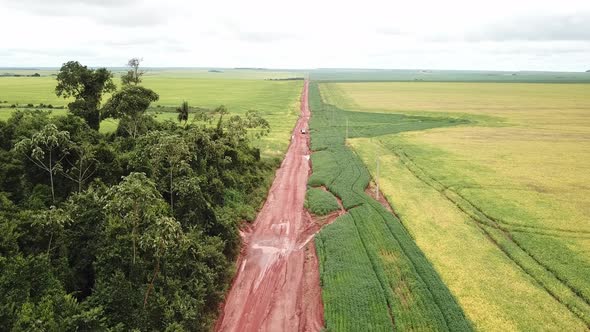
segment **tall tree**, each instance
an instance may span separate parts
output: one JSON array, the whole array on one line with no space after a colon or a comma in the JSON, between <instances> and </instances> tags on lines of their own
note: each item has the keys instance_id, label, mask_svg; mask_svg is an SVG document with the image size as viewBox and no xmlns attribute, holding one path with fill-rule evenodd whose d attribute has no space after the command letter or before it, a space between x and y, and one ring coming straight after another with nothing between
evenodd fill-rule
<instances>
[{"instance_id":1,"label":"tall tree","mask_svg":"<svg viewBox=\"0 0 590 332\"><path fill-rule=\"evenodd\" d=\"M40 211L40 213L34 216L34 222L39 225L44 229L45 233L49 233L50 236L48 241L47 252L48 258L51 253L53 238L58 234L63 233L64 228L71 220L68 215L63 209L51 206L49 210Z\"/></svg>"},{"instance_id":2,"label":"tall tree","mask_svg":"<svg viewBox=\"0 0 590 332\"><path fill-rule=\"evenodd\" d=\"M145 229L156 220L167 215L166 205L156 188L154 183L143 173L137 173L135 172L123 178L120 184L111 187L107 194L107 200L106 209L110 222L115 225L120 225L129 232L132 244L132 263L135 264L137 255L137 245Z\"/></svg>"},{"instance_id":3,"label":"tall tree","mask_svg":"<svg viewBox=\"0 0 590 332\"><path fill-rule=\"evenodd\" d=\"M57 77L58 84L55 89L56 95L61 97L68 98L72 97L76 100L68 104L68 108L72 113L81 117L86 121L91 128L98 130L100 125L100 111L99 107L103 94L115 91L116 87L112 80L113 74L105 68L92 69L82 65L76 61L71 61L62 65Z\"/></svg>"},{"instance_id":4,"label":"tall tree","mask_svg":"<svg viewBox=\"0 0 590 332\"><path fill-rule=\"evenodd\" d=\"M139 69L140 65L143 60L142 58L132 58L128 60L127 66L130 68L125 75L124 74L121 78L123 85L137 85L142 82L142 77L145 73L145 71Z\"/></svg>"},{"instance_id":5,"label":"tall tree","mask_svg":"<svg viewBox=\"0 0 590 332\"><path fill-rule=\"evenodd\" d=\"M82 142L74 146L71 151L74 158L72 161L70 159L66 159L70 166L69 170L66 172L61 172L64 176L78 185L78 194L82 191L83 184L93 176L97 169L98 162L95 158L95 146L88 142Z\"/></svg>"},{"instance_id":6,"label":"tall tree","mask_svg":"<svg viewBox=\"0 0 590 332\"><path fill-rule=\"evenodd\" d=\"M221 105L217 107L213 110L214 115L215 114L219 114L219 116L216 128L217 131L220 135L223 131L223 127L222 129L223 123L223 119L224 115L230 114L229 113L225 105Z\"/></svg>"},{"instance_id":7,"label":"tall tree","mask_svg":"<svg viewBox=\"0 0 590 332\"><path fill-rule=\"evenodd\" d=\"M179 106L176 110L178 114L178 121L180 122L184 121L186 126L187 121L188 121L190 109L187 101L183 101L183 102L180 107Z\"/></svg>"},{"instance_id":8,"label":"tall tree","mask_svg":"<svg viewBox=\"0 0 590 332\"><path fill-rule=\"evenodd\" d=\"M148 299L151 291L154 287L154 285L160 271L160 264L163 257L165 257L168 252L179 248L180 246L185 240L180 223L172 217L161 216L155 219L146 229L140 240L140 247L151 254L155 259L154 269L151 280L150 280L144 296L144 309L147 305Z\"/></svg>"},{"instance_id":9,"label":"tall tree","mask_svg":"<svg viewBox=\"0 0 590 332\"><path fill-rule=\"evenodd\" d=\"M152 173L158 177L158 186L164 192L168 192L170 196L169 199L170 206L172 211L174 210L175 182L178 177L184 174L186 175L191 169L190 163L195 157L187 141L181 136L174 134L168 134L160 132L152 132L142 137L138 146L135 164L139 165L147 163L151 169Z\"/></svg>"},{"instance_id":10,"label":"tall tree","mask_svg":"<svg viewBox=\"0 0 590 332\"><path fill-rule=\"evenodd\" d=\"M16 144L14 149L25 157L38 167L45 171L49 174L52 198L55 203L54 175L62 169L62 161L67 155L73 144L67 131L59 131L54 124L48 124L40 131L36 133L30 138L23 139Z\"/></svg>"},{"instance_id":11,"label":"tall tree","mask_svg":"<svg viewBox=\"0 0 590 332\"><path fill-rule=\"evenodd\" d=\"M152 90L139 86L128 86L123 89L113 94L111 98L108 100L103 109L104 116L120 119L120 124L118 125L122 127L134 138L136 138L143 120L145 112L151 103L159 99L159 95Z\"/></svg>"}]
</instances>

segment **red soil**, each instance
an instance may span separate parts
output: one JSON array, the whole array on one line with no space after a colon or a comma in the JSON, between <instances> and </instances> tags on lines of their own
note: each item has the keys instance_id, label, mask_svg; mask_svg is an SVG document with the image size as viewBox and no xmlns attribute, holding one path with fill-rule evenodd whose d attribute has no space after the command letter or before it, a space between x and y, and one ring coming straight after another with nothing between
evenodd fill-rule
<instances>
[{"instance_id":1,"label":"red soil","mask_svg":"<svg viewBox=\"0 0 590 332\"><path fill-rule=\"evenodd\" d=\"M379 196L377 199L376 194L376 190L375 186L371 181L365 190L365 193L377 201L390 212L391 212L399 218L395 212L392 208L388 201L384 196L382 191L379 191Z\"/></svg>"},{"instance_id":2,"label":"red soil","mask_svg":"<svg viewBox=\"0 0 590 332\"><path fill-rule=\"evenodd\" d=\"M265 203L252 227L243 233L243 247L238 262L238 270L231 289L227 295L223 310L216 326L216 331L319 331L323 326L323 306L319 281L318 261L312 236L320 229L304 209L304 201L308 176L310 170L309 153L309 134L301 134L302 127L307 130L310 113L308 105L308 84L306 80L301 98L301 114L294 130L292 140L284 160L278 171Z\"/></svg>"}]
</instances>

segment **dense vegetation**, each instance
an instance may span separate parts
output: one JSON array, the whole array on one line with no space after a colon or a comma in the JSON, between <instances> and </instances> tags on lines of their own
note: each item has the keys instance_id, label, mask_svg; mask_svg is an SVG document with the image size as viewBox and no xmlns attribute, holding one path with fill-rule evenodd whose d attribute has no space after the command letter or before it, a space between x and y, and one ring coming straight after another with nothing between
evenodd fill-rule
<instances>
[{"instance_id":1,"label":"dense vegetation","mask_svg":"<svg viewBox=\"0 0 590 332\"><path fill-rule=\"evenodd\" d=\"M231 276L239 239L237 227L240 220L251 219L264 196L266 182L273 165L260 159L260 150L251 147L251 137L268 132L268 124L253 112L244 117L227 114L224 108L206 113L190 115L201 120L180 124L170 121L158 122L144 112L152 101L159 99L157 93L140 85L140 80L129 80L100 107L104 86L111 86L112 75L107 71L90 69L73 62L62 67L64 83L58 90L76 94L68 115L54 116L39 110L15 111L6 122L0 122L0 319L3 330L36 331L111 330L116 331L143 330L172 331L209 329ZM97 131L102 115L120 119L116 132L105 135ZM102 80L98 88L90 83Z\"/></svg>"},{"instance_id":2,"label":"dense vegetation","mask_svg":"<svg viewBox=\"0 0 590 332\"><path fill-rule=\"evenodd\" d=\"M368 328L381 331L402 330L470 331L472 327L454 298L424 255L419 249L398 218L364 192L371 178L362 162L345 144L347 121L349 125L349 137L380 135L405 131L455 125L464 121L452 119L359 113L344 111L322 102L318 86L314 83L310 87L310 104L313 114L311 121L313 173L308 182L313 186L324 185L331 192L340 198L348 212L326 227L319 233L315 240L320 262L320 274L327 330L352 331Z\"/></svg>"},{"instance_id":3,"label":"dense vegetation","mask_svg":"<svg viewBox=\"0 0 590 332\"><path fill-rule=\"evenodd\" d=\"M309 188L306 193L305 207L311 212L316 215L326 215L332 212L340 209L337 199L329 191L318 188Z\"/></svg>"}]
</instances>

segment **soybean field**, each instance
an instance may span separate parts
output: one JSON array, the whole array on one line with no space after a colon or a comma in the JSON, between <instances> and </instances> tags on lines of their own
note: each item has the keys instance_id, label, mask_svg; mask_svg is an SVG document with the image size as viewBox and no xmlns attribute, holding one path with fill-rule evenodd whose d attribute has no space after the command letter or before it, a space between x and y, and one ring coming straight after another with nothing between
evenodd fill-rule
<instances>
[{"instance_id":1,"label":"soybean field","mask_svg":"<svg viewBox=\"0 0 590 332\"><path fill-rule=\"evenodd\" d=\"M321 83L320 87L324 102L345 109L382 117L390 115L424 116L465 121L456 126L387 134L376 137L353 137L347 141L375 177L377 173L376 160L380 162L380 187L407 230L437 271L477 330L585 330L589 327L590 248L588 221L589 150L590 128L588 121L590 85L584 84L424 82L368 82L364 83Z\"/></svg>"},{"instance_id":2,"label":"soybean field","mask_svg":"<svg viewBox=\"0 0 590 332\"><path fill-rule=\"evenodd\" d=\"M320 263L320 276L324 305L326 329L338 331L351 331L369 328L376 331L409 330L469 331L473 328L455 299L432 266L417 246L398 218L364 192L370 180L370 175L358 156L345 145L347 120L349 124L349 137L361 137L412 130L458 125L464 121L400 115L378 115L374 117L370 114L342 110L322 102L318 86L313 83L310 88L310 105L313 116L310 124L313 172L308 182L311 187L324 186L332 193L341 199L344 207L348 212L326 227L317 235L315 240Z\"/></svg>"}]
</instances>

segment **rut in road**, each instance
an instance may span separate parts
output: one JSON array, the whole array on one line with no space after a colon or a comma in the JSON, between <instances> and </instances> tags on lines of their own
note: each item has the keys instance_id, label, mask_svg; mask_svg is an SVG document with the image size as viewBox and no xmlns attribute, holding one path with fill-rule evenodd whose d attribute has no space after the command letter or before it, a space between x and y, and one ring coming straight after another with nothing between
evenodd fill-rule
<instances>
[{"instance_id":1,"label":"rut in road","mask_svg":"<svg viewBox=\"0 0 590 332\"><path fill-rule=\"evenodd\" d=\"M300 133L302 128L307 129L310 113L308 102L308 81L305 81L301 99L301 114L294 129L292 140L281 166L277 171L276 176L263 207L250 230L243 235L243 246L238 262L238 270L231 288L226 298L221 315L216 326L216 331L319 331L323 326L323 307L319 282L318 262L314 243L311 239L318 228L304 208L304 202L310 167L309 135Z\"/></svg>"}]
</instances>

